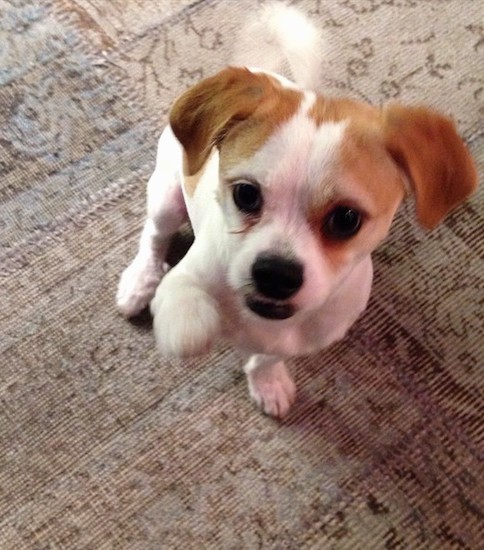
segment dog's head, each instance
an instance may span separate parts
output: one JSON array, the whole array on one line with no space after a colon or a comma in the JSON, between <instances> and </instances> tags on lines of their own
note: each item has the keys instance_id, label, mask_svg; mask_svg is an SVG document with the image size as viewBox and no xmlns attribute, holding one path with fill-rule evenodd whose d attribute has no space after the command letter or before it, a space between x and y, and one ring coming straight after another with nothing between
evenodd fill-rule
<instances>
[{"instance_id":1,"label":"dog's head","mask_svg":"<svg viewBox=\"0 0 484 550\"><path fill-rule=\"evenodd\" d=\"M219 200L231 238L227 257L228 281L248 309L263 318L284 319L321 306L355 266L371 253L387 234L394 215L408 191L414 194L419 223L431 229L450 211L465 199L476 187L476 172L469 154L450 120L430 110L393 105L380 109L352 100L332 99L300 90L273 75L241 68L229 68L189 89L175 104L170 115L171 128L184 148L186 175L193 175L201 169L215 146L219 152Z\"/></svg>"}]
</instances>

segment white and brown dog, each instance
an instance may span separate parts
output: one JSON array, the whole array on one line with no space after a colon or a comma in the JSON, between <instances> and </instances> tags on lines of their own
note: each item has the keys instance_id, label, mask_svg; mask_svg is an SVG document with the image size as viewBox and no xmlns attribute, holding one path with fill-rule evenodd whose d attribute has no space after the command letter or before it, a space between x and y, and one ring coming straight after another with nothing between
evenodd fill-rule
<instances>
[{"instance_id":1,"label":"white and brown dog","mask_svg":"<svg viewBox=\"0 0 484 550\"><path fill-rule=\"evenodd\" d=\"M393 104L381 109L357 101L324 96L307 89L317 78L318 37L314 27L295 9L276 5L267 9L255 33L267 32L263 48L269 60L286 56L297 84L271 72L232 66L190 88L173 104L168 125L159 141L156 168L148 184L148 218L143 229L138 254L121 276L117 298L118 309L126 316L136 315L151 302L157 346L162 354L184 356L207 352L216 340L223 337L248 355L245 367L252 399L269 415L284 416L295 398L296 388L283 359L317 351L342 338L367 305L372 282L371 253L386 236L397 209L408 192L414 194L418 220L426 228L432 228L475 189L477 176L470 156L450 119L430 110ZM184 258L169 271L164 261L171 237L189 217L196 238Z\"/></svg>"}]
</instances>

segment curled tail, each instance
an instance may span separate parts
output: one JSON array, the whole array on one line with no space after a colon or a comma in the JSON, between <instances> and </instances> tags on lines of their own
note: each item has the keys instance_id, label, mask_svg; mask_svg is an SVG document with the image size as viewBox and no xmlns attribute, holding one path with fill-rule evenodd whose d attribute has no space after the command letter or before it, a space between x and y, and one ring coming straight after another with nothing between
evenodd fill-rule
<instances>
[{"instance_id":1,"label":"curled tail","mask_svg":"<svg viewBox=\"0 0 484 550\"><path fill-rule=\"evenodd\" d=\"M321 59L323 55L323 42L318 30L300 10L280 2L272 2L255 13L253 18L243 27L238 40L234 60L234 64L256 67L267 71L284 72L290 71L290 76L299 86L309 89L316 89L321 84Z\"/></svg>"}]
</instances>

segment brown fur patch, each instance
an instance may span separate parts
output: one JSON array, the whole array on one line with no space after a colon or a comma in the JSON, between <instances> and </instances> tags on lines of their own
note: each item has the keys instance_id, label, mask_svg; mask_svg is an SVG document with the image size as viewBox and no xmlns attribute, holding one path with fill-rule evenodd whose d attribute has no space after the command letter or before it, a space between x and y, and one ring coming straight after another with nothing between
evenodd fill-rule
<instances>
[{"instance_id":1,"label":"brown fur patch","mask_svg":"<svg viewBox=\"0 0 484 550\"><path fill-rule=\"evenodd\" d=\"M382 131L375 116L369 125L363 122L368 115L364 111L349 119L331 178L334 178L334 188L332 200L324 198L323 202L313 201L309 213L309 219L314 231L318 234L325 254L336 268L346 263L351 255L360 252L370 252L386 235L395 211L405 195L404 183L400 172L385 148ZM356 188L359 195L364 196L366 209L363 213L363 226L359 233L347 240L338 240L327 237L323 231L324 219L337 204L360 209L363 205L351 196L351 188ZM372 232L365 232L365 224L372 222ZM349 190L345 190L345 181ZM341 116L344 109L338 112Z\"/></svg>"},{"instance_id":2,"label":"brown fur patch","mask_svg":"<svg viewBox=\"0 0 484 550\"><path fill-rule=\"evenodd\" d=\"M477 187L477 171L469 152L458 134L454 123L448 118L427 108L409 108L395 104L385 107L383 123L385 145L395 161L406 174L411 182L415 195L419 222L425 227L430 229L437 225L445 215L471 195Z\"/></svg>"},{"instance_id":3,"label":"brown fur patch","mask_svg":"<svg viewBox=\"0 0 484 550\"><path fill-rule=\"evenodd\" d=\"M301 103L303 96L301 92L284 87L275 79L265 75L270 84L265 96L249 118L233 126L221 144L221 162L223 169L227 170L236 165L243 159L249 158L257 152L274 132L285 122L295 115Z\"/></svg>"},{"instance_id":4,"label":"brown fur patch","mask_svg":"<svg viewBox=\"0 0 484 550\"><path fill-rule=\"evenodd\" d=\"M341 155L341 163L348 175L370 199L375 209L370 214L375 217L383 215L394 206L395 202L403 199L405 185L400 172L385 148L381 131L377 126L365 128L352 121L348 127L342 144Z\"/></svg>"},{"instance_id":5,"label":"brown fur patch","mask_svg":"<svg viewBox=\"0 0 484 550\"><path fill-rule=\"evenodd\" d=\"M351 138L345 146L346 155L352 161L354 169L361 173L359 179L364 185L366 169L387 154L409 179L415 195L419 222L426 228L432 228L440 222L444 216L474 192L477 186L477 171L470 155L451 120L443 115L426 108L410 108L395 104L385 107L383 111L368 104L352 100L318 97L309 114L319 125L328 122L350 121L352 130L349 134ZM390 188L377 185L379 201L384 203L386 194L384 190ZM356 138L359 144L358 149L352 148Z\"/></svg>"},{"instance_id":6,"label":"brown fur patch","mask_svg":"<svg viewBox=\"0 0 484 550\"><path fill-rule=\"evenodd\" d=\"M302 96L300 92L284 88L275 78L263 73L254 73L244 68L229 67L216 75L202 81L183 94L175 103L170 114L170 124L176 137L184 147L186 173L190 176L197 173L206 161L214 146L222 147L230 137L233 142L235 135L241 137L236 147L238 155L248 155L259 147L275 127L291 116L296 110ZM239 129L245 124L247 128L247 137Z\"/></svg>"},{"instance_id":7,"label":"brown fur patch","mask_svg":"<svg viewBox=\"0 0 484 550\"><path fill-rule=\"evenodd\" d=\"M450 211L474 191L477 185L477 173L471 157L450 119L422 107L417 109L393 105L381 110L368 104L348 99L338 99L318 96L308 113L317 125L347 120L349 124L342 151L341 167L354 173L354 178L373 198L378 210L384 211L386 203L392 203L394 192L400 193L401 180L397 168L405 173L412 185L416 198L418 219L423 226L432 228ZM186 92L175 104L170 114L170 123L176 136L184 147L186 175L194 175L200 170L215 146L220 147L222 168L227 169L254 154L277 128L295 114L303 98L303 93L283 86L276 78L263 73L254 73L244 68L229 67L216 75L201 82ZM193 193L198 179L194 178L189 192ZM397 180L399 185L389 184Z\"/></svg>"},{"instance_id":8,"label":"brown fur patch","mask_svg":"<svg viewBox=\"0 0 484 550\"><path fill-rule=\"evenodd\" d=\"M351 120L354 124L363 125L367 128L378 125L380 120L380 110L366 103L348 99L333 98L322 96L318 96L313 106L309 111L309 116L314 119L317 125L332 122L340 122L346 120Z\"/></svg>"}]
</instances>

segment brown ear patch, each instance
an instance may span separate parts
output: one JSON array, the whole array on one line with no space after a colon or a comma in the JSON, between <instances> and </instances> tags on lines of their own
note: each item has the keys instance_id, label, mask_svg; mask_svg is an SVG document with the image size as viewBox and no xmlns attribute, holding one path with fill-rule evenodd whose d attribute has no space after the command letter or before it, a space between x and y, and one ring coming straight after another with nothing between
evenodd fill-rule
<instances>
[{"instance_id":1,"label":"brown ear patch","mask_svg":"<svg viewBox=\"0 0 484 550\"><path fill-rule=\"evenodd\" d=\"M186 169L189 176L198 172L208 157L213 147L221 143L230 131L239 123L246 120L257 112L258 120L276 115L282 104L281 97L293 96L291 102L295 109L300 100L295 101L295 96L301 97L298 92L284 88L277 80L263 73L254 73L245 68L228 67L216 75L202 81L183 94L175 103L170 113L170 124L175 135L184 148L186 155ZM281 110L287 112L286 107Z\"/></svg>"},{"instance_id":2,"label":"brown ear patch","mask_svg":"<svg viewBox=\"0 0 484 550\"><path fill-rule=\"evenodd\" d=\"M457 132L454 124L450 119L426 108L409 108L394 104L383 109L383 119L384 139L387 150L409 179L415 195L418 221L426 228L433 228L453 209L466 199L477 188L477 172L469 152Z\"/></svg>"}]
</instances>

